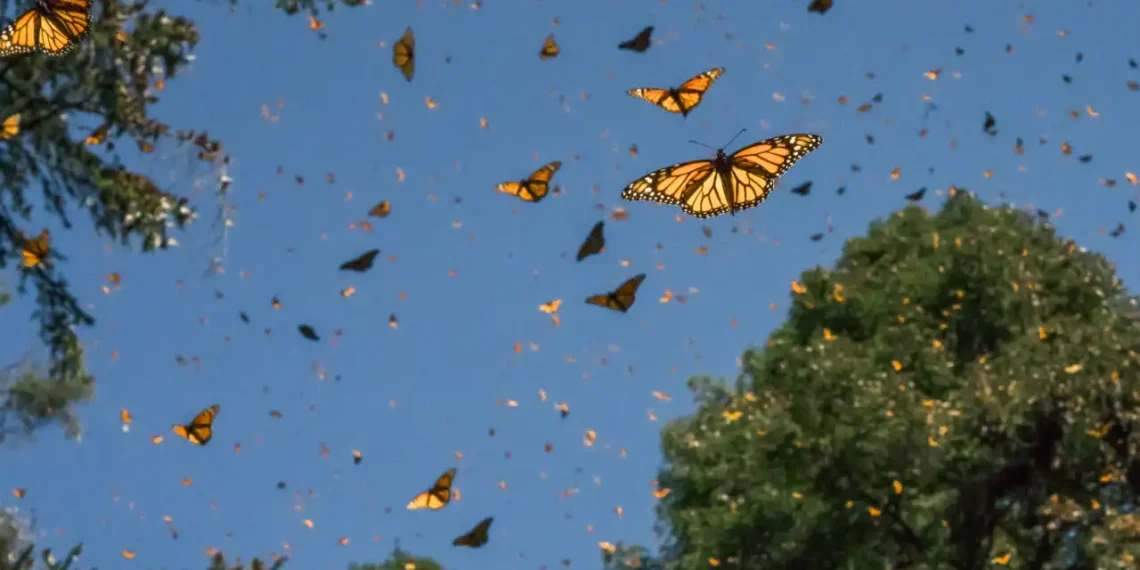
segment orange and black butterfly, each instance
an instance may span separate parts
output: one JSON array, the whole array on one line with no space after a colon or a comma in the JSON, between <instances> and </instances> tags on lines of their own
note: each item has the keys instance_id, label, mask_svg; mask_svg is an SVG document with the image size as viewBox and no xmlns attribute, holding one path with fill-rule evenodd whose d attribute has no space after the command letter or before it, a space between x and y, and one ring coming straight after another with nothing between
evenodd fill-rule
<instances>
[{"instance_id":1,"label":"orange and black butterfly","mask_svg":"<svg viewBox=\"0 0 1140 570\"><path fill-rule=\"evenodd\" d=\"M365 272L372 268L375 259L380 252L380 249L372 249L340 265L340 270L347 270L357 272Z\"/></svg>"},{"instance_id":2,"label":"orange and black butterfly","mask_svg":"<svg viewBox=\"0 0 1140 570\"><path fill-rule=\"evenodd\" d=\"M369 210L368 215L372 217L376 217L385 218L391 213L391 206L389 200L383 200Z\"/></svg>"},{"instance_id":3,"label":"orange and black butterfly","mask_svg":"<svg viewBox=\"0 0 1140 570\"><path fill-rule=\"evenodd\" d=\"M618 46L619 49L629 50L637 52L644 52L651 46L651 36L654 26L647 26L636 35L633 39L622 42Z\"/></svg>"},{"instance_id":4,"label":"orange and black butterfly","mask_svg":"<svg viewBox=\"0 0 1140 570\"><path fill-rule=\"evenodd\" d=\"M621 198L632 201L648 201L679 206L684 213L700 218L706 218L751 208L763 202L771 192L777 179L801 158L820 146L823 141L822 137L812 134L791 134L776 137L752 144L729 155L719 148L714 159L680 163L654 171L630 183L622 192Z\"/></svg>"},{"instance_id":5,"label":"orange and black butterfly","mask_svg":"<svg viewBox=\"0 0 1140 570\"><path fill-rule=\"evenodd\" d=\"M44 228L36 239L27 239L25 236L22 246L22 257L23 265L26 269L30 269L40 266L45 266L50 265L49 255L51 235L49 230Z\"/></svg>"},{"instance_id":6,"label":"orange and black butterfly","mask_svg":"<svg viewBox=\"0 0 1140 570\"><path fill-rule=\"evenodd\" d=\"M711 86L724 72L724 68L718 67L705 71L690 79L678 87L666 89L654 88L637 88L627 91L629 95L646 100L671 113L679 113L685 116L699 105L705 93Z\"/></svg>"},{"instance_id":7,"label":"orange and black butterfly","mask_svg":"<svg viewBox=\"0 0 1140 570\"><path fill-rule=\"evenodd\" d=\"M647 275L639 274L624 282L618 289L610 293L594 295L586 299L586 303L625 313L632 307L636 299L636 294L641 284Z\"/></svg>"},{"instance_id":8,"label":"orange and black butterfly","mask_svg":"<svg viewBox=\"0 0 1140 570\"><path fill-rule=\"evenodd\" d=\"M415 71L415 39L411 26L408 26L401 38L393 45L393 63L401 72L408 82L412 81Z\"/></svg>"},{"instance_id":9,"label":"orange and black butterfly","mask_svg":"<svg viewBox=\"0 0 1140 570\"><path fill-rule=\"evenodd\" d=\"M427 509L432 510L436 510L441 509L449 503L452 497L452 484L457 471L455 468L451 468L439 477L430 489L416 496L406 507L409 510Z\"/></svg>"},{"instance_id":10,"label":"orange and black butterfly","mask_svg":"<svg viewBox=\"0 0 1140 570\"><path fill-rule=\"evenodd\" d=\"M496 188L497 191L513 195L526 202L539 202L549 194L549 186L554 174L560 169L562 162L554 161L543 166L534 172L525 180L500 183Z\"/></svg>"},{"instance_id":11,"label":"orange and black butterfly","mask_svg":"<svg viewBox=\"0 0 1140 570\"><path fill-rule=\"evenodd\" d=\"M51 56L61 56L72 50L89 33L92 20L91 11L94 0L37 0L32 8L20 15L16 20L0 31L0 57L29 53L36 51Z\"/></svg>"},{"instance_id":12,"label":"orange and black butterfly","mask_svg":"<svg viewBox=\"0 0 1140 570\"><path fill-rule=\"evenodd\" d=\"M540 59L545 60L556 57L560 54L560 48L556 41L552 32L545 40L540 51Z\"/></svg>"},{"instance_id":13,"label":"orange and black butterfly","mask_svg":"<svg viewBox=\"0 0 1140 570\"><path fill-rule=\"evenodd\" d=\"M453 546L464 546L474 548L479 548L488 542L489 538L488 530L493 521L493 517L486 517L471 530L467 533L453 540Z\"/></svg>"},{"instance_id":14,"label":"orange and black butterfly","mask_svg":"<svg viewBox=\"0 0 1140 570\"><path fill-rule=\"evenodd\" d=\"M585 241L581 245L578 251L576 258L579 262L591 255L597 254L603 251L605 246L605 241L603 233L604 220L596 223L593 227Z\"/></svg>"},{"instance_id":15,"label":"orange and black butterfly","mask_svg":"<svg viewBox=\"0 0 1140 570\"><path fill-rule=\"evenodd\" d=\"M212 439L213 433L213 425L215 418L221 407L215 404L201 411L189 424L183 425L176 424L171 427L174 433L196 445L205 445Z\"/></svg>"}]
</instances>

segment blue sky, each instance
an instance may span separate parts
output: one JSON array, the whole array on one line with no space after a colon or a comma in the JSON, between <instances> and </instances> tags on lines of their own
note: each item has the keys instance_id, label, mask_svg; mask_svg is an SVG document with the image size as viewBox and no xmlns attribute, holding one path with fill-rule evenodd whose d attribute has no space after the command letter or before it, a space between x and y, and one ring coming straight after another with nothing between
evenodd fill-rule
<instances>
[{"instance_id":1,"label":"blue sky","mask_svg":"<svg viewBox=\"0 0 1140 570\"><path fill-rule=\"evenodd\" d=\"M1140 73L1127 66L1140 5L1037 2L838 2L826 16L806 13L806 1L778 2L595 2L570 3L487 0L481 11L437 2L386 2L320 16L329 39L321 41L302 16L291 18L252 1L231 12L220 3L156 2L201 24L194 68L169 82L155 116L177 127L204 129L227 144L235 222L223 248L210 226L216 205L209 173L174 158L140 164L140 170L191 198L203 215L172 252L139 256L95 239L88 223L68 233L49 220L71 284L99 321L82 334L98 384L96 401L82 409L86 430L82 443L66 441L54 430L0 455L3 486L29 489L19 502L4 489L0 504L35 510L45 546L87 542L86 566L202 569L209 546L240 557L287 552L296 568L342 568L352 561L380 561L395 543L459 569L597 566L600 541L654 544L652 481L660 464L658 431L664 421L692 410L684 382L692 374L734 377L737 357L783 321L791 282L806 268L835 261L845 238L863 234L869 222L905 205L903 195L928 186L924 207L937 209L949 184L967 187L986 199L1062 211L1058 230L1115 261L1126 284L1140 283L1135 229L1115 240L1099 232L1130 221L1125 205L1138 194L1124 173L1140 171L1133 139L1140 116L1140 94L1126 88ZM825 144L793 168L768 202L734 217L676 222L677 208L619 200L622 186L657 167L710 155L690 138L715 147L747 128L730 150L779 133L810 132L823 135ZM634 86L668 87L715 65L727 70L686 121L623 94ZM497 182L521 178L552 159L564 162L554 181L566 191L534 206L494 191ZM0 362L11 362L36 347L28 297L4 309ZM453 465L462 499L440 512L406 512L407 501ZM221 405L214 442L202 449L173 438L168 429L213 402ZM648 273L637 304L624 316L581 303L639 272ZM576 264L572 256L592 225L619 205L630 213L629 221L606 221L607 252ZM392 67L390 46L410 24L416 32L419 69L410 84ZM486 516L495 516L491 542L479 550L455 549L449 542ZM339 264L373 247L382 249L375 268L364 276L336 271ZM391 200L392 214L369 232L348 228L381 199ZM615 45L653 24L655 45L645 54L618 52ZM537 50L552 31L563 50L558 58L540 62ZM560 328L536 306L562 298ZM204 275L210 257L225 252L224 275ZM322 342L306 342L296 331L301 322L315 326ZM981 132L986 110L998 120L996 138ZM102 293L110 272L122 273L121 290ZM658 303L665 290L688 295L687 302ZM815 182L807 198L787 191L807 179ZM129 434L120 430L120 408L135 416ZM879 92L883 101L865 114L855 109ZM178 355L200 360L200 369L176 365ZM171 516L180 538L172 541L162 516ZM598 433L594 447L581 443L588 428ZM569 403L570 417L559 419L556 402ZM1025 155L1012 153L1018 135L1025 140ZM926 116L925 93L939 107ZM262 118L263 103L280 119ZM922 74L941 67L935 82Z\"/></svg>"}]
</instances>

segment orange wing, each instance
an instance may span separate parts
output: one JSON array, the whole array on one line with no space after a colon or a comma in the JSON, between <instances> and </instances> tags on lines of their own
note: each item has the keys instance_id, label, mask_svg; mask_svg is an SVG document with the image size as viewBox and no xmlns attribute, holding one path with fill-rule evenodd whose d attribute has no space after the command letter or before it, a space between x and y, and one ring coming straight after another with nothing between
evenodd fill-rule
<instances>
[{"instance_id":1,"label":"orange wing","mask_svg":"<svg viewBox=\"0 0 1140 570\"><path fill-rule=\"evenodd\" d=\"M552 32L545 40L539 55L540 55L540 59L545 60L556 57L560 54L560 48L554 39L554 35Z\"/></svg>"},{"instance_id":2,"label":"orange wing","mask_svg":"<svg viewBox=\"0 0 1140 570\"><path fill-rule=\"evenodd\" d=\"M0 57L38 51L50 56L61 56L72 50L89 32L91 24L91 9L93 0L40 0L34 7L21 15L11 24L0 31Z\"/></svg>"},{"instance_id":3,"label":"orange wing","mask_svg":"<svg viewBox=\"0 0 1140 570\"><path fill-rule=\"evenodd\" d=\"M500 183L496 188L497 191L513 195L526 202L537 202L545 198L549 191L549 185L554 175L560 168L562 163L558 161L553 161L540 168L530 175L527 180Z\"/></svg>"},{"instance_id":4,"label":"orange wing","mask_svg":"<svg viewBox=\"0 0 1140 570\"><path fill-rule=\"evenodd\" d=\"M706 71L690 79L675 89L641 88L632 89L627 92L629 95L643 99L652 103L671 113L677 113L687 116L701 101L705 93L716 80L720 76L724 73L724 68L717 67Z\"/></svg>"}]
</instances>

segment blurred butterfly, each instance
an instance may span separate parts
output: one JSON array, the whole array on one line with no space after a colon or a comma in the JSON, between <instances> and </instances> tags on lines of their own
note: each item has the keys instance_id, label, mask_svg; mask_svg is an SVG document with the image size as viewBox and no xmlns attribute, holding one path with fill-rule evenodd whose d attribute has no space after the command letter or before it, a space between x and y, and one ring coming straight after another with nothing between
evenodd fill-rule
<instances>
[{"instance_id":1,"label":"blurred butterfly","mask_svg":"<svg viewBox=\"0 0 1140 570\"><path fill-rule=\"evenodd\" d=\"M320 340L320 338L312 327L306 324L298 325L298 330L303 337L307 339L315 342Z\"/></svg>"},{"instance_id":2,"label":"blurred butterfly","mask_svg":"<svg viewBox=\"0 0 1140 570\"><path fill-rule=\"evenodd\" d=\"M48 258L50 249L50 243L51 235L49 230L44 228L35 240L24 238L22 246L22 259L25 268L32 268L43 265L50 265Z\"/></svg>"},{"instance_id":3,"label":"blurred butterfly","mask_svg":"<svg viewBox=\"0 0 1140 570\"><path fill-rule=\"evenodd\" d=\"M633 39L625 41L619 44L617 48L639 52L644 52L651 46L651 36L654 26L647 26L636 35Z\"/></svg>"},{"instance_id":4,"label":"blurred butterfly","mask_svg":"<svg viewBox=\"0 0 1140 570\"><path fill-rule=\"evenodd\" d=\"M791 134L776 137L752 144L728 156L723 149L718 149L714 159L686 162L660 169L630 183L622 192L621 198L632 201L649 201L679 206L684 213L700 218L706 218L747 209L762 203L771 192L776 180L801 158L821 145L823 138L812 134Z\"/></svg>"},{"instance_id":5,"label":"blurred butterfly","mask_svg":"<svg viewBox=\"0 0 1140 570\"><path fill-rule=\"evenodd\" d=\"M543 166L531 174L526 180L500 183L496 188L497 191L516 196L525 202L538 202L547 196L551 179L560 168L562 163L558 161L553 161Z\"/></svg>"},{"instance_id":6,"label":"blurred butterfly","mask_svg":"<svg viewBox=\"0 0 1140 570\"><path fill-rule=\"evenodd\" d=\"M415 72L415 38L411 27L408 26L401 38L393 45L393 63L401 72L407 81L411 82Z\"/></svg>"},{"instance_id":7,"label":"blurred butterfly","mask_svg":"<svg viewBox=\"0 0 1140 570\"><path fill-rule=\"evenodd\" d=\"M372 217L376 217L385 218L391 213L391 206L389 201L385 200L379 203L369 210L368 215Z\"/></svg>"},{"instance_id":8,"label":"blurred butterfly","mask_svg":"<svg viewBox=\"0 0 1140 570\"><path fill-rule=\"evenodd\" d=\"M380 252L380 249L372 249L340 265L340 270L346 270L358 272L365 272L372 268L375 259Z\"/></svg>"},{"instance_id":9,"label":"blurred butterfly","mask_svg":"<svg viewBox=\"0 0 1140 570\"><path fill-rule=\"evenodd\" d=\"M488 542L489 538L488 534L489 528L493 521L493 517L486 517L471 530L467 533L453 540L453 546L464 546L474 548L479 548Z\"/></svg>"},{"instance_id":10,"label":"blurred butterfly","mask_svg":"<svg viewBox=\"0 0 1140 570\"><path fill-rule=\"evenodd\" d=\"M905 200L912 202L917 202L922 200L927 189L926 187L923 187L918 190L912 193L905 195Z\"/></svg>"},{"instance_id":11,"label":"blurred butterfly","mask_svg":"<svg viewBox=\"0 0 1140 570\"><path fill-rule=\"evenodd\" d=\"M552 32L545 40L539 54L542 61L556 57L560 54L560 49L554 38L554 34Z\"/></svg>"},{"instance_id":12,"label":"blurred butterfly","mask_svg":"<svg viewBox=\"0 0 1140 570\"><path fill-rule=\"evenodd\" d=\"M37 51L50 56L61 56L72 50L89 32L92 20L91 13L93 0L37 0L32 8L20 15L16 20L0 31L0 57Z\"/></svg>"},{"instance_id":13,"label":"blurred butterfly","mask_svg":"<svg viewBox=\"0 0 1140 570\"><path fill-rule=\"evenodd\" d=\"M451 468L439 477L430 489L416 496L406 507L409 510L425 509L435 510L442 509L450 502L452 494L452 483L456 473L456 468Z\"/></svg>"},{"instance_id":14,"label":"blurred butterfly","mask_svg":"<svg viewBox=\"0 0 1140 570\"><path fill-rule=\"evenodd\" d=\"M808 12L816 12L824 15L833 5L833 0L812 0L808 8Z\"/></svg>"},{"instance_id":15,"label":"blurred butterfly","mask_svg":"<svg viewBox=\"0 0 1140 570\"><path fill-rule=\"evenodd\" d=\"M172 432L196 445L205 445L212 439L213 431L213 424L216 416L221 406L215 404L201 411L189 424L183 425L176 424L172 426Z\"/></svg>"},{"instance_id":16,"label":"blurred butterfly","mask_svg":"<svg viewBox=\"0 0 1140 570\"><path fill-rule=\"evenodd\" d=\"M21 114L17 113L10 116L5 119L0 124L0 140L6 140L13 137L19 133Z\"/></svg>"},{"instance_id":17,"label":"blurred butterfly","mask_svg":"<svg viewBox=\"0 0 1140 570\"><path fill-rule=\"evenodd\" d=\"M813 183L812 181L808 181L791 189L791 192L801 196L805 196L809 195Z\"/></svg>"},{"instance_id":18,"label":"blurred butterfly","mask_svg":"<svg viewBox=\"0 0 1140 570\"><path fill-rule=\"evenodd\" d=\"M647 275L639 274L626 281L616 290L610 293L594 295L586 299L586 303L625 313L632 307L636 299L636 292Z\"/></svg>"},{"instance_id":19,"label":"blurred butterfly","mask_svg":"<svg viewBox=\"0 0 1140 570\"><path fill-rule=\"evenodd\" d=\"M603 232L604 220L596 223L593 227L585 241L581 245L578 251L576 259L580 262L586 257L600 253L604 251L605 243Z\"/></svg>"},{"instance_id":20,"label":"blurred butterfly","mask_svg":"<svg viewBox=\"0 0 1140 570\"><path fill-rule=\"evenodd\" d=\"M679 113L685 116L700 104L704 94L711 86L716 79L724 73L724 68L717 67L706 71L690 79L678 87L666 89L654 88L637 88L626 91L629 95L646 100L671 113Z\"/></svg>"}]
</instances>

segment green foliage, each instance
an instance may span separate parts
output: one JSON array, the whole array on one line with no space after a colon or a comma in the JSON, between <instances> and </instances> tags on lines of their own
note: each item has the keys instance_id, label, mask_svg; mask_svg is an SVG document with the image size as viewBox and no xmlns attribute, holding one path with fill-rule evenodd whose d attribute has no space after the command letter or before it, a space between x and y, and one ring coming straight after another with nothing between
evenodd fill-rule
<instances>
[{"instance_id":1,"label":"green foliage","mask_svg":"<svg viewBox=\"0 0 1140 570\"><path fill-rule=\"evenodd\" d=\"M247 567L240 558L236 559L232 566L226 563L223 553L217 551L211 559L211 564L206 570L245 570ZM280 570L288 560L287 558L276 558L271 565L267 566L265 562L256 557L250 560L248 567L249 570Z\"/></svg>"},{"instance_id":2,"label":"green foliage","mask_svg":"<svg viewBox=\"0 0 1140 570\"><path fill-rule=\"evenodd\" d=\"M620 542L615 545L615 549L612 553L604 549L602 552L603 570L627 570L631 569L646 570L664 570L662 562L652 556L647 549L641 546L626 546Z\"/></svg>"},{"instance_id":3,"label":"green foliage","mask_svg":"<svg viewBox=\"0 0 1140 570\"><path fill-rule=\"evenodd\" d=\"M39 367L29 362L22 362L0 370L0 443L4 443L10 435L30 438L37 429L52 423L60 424L69 438L77 438L81 433L81 425L73 406L91 399L94 392L94 381L89 375L83 374L52 379L47 377Z\"/></svg>"},{"instance_id":4,"label":"green foliage","mask_svg":"<svg viewBox=\"0 0 1140 570\"><path fill-rule=\"evenodd\" d=\"M443 570L443 567L437 562L430 558L414 556L402 550L397 546L393 551L388 559L378 564L361 564L355 563L350 565L348 570L409 570L408 566L411 565L413 570Z\"/></svg>"},{"instance_id":5,"label":"green foliage","mask_svg":"<svg viewBox=\"0 0 1140 570\"><path fill-rule=\"evenodd\" d=\"M336 4L343 4L349 7L363 6L367 0L276 0L276 7L284 11L290 15L297 13L302 10L315 14L319 12L319 6L322 5L329 11L335 10ZM239 0L231 0L231 3L237 4Z\"/></svg>"},{"instance_id":6,"label":"green foliage","mask_svg":"<svg viewBox=\"0 0 1140 570\"><path fill-rule=\"evenodd\" d=\"M672 421L661 434L666 464L658 479L671 493L660 502L659 515L671 535L663 556L668 567L682 569L733 568L750 569L982 569L1001 562L1008 568L1135 568L1140 554L1140 518L1133 511L1140 489L1140 328L1134 305L1106 259L1056 237L1053 228L1011 208L988 208L961 191L935 217L914 206L872 225L868 237L849 240L835 270L812 269L795 285L787 323L773 333L764 348L747 350L735 388L707 378L690 379L699 408L693 416Z\"/></svg>"}]
</instances>

